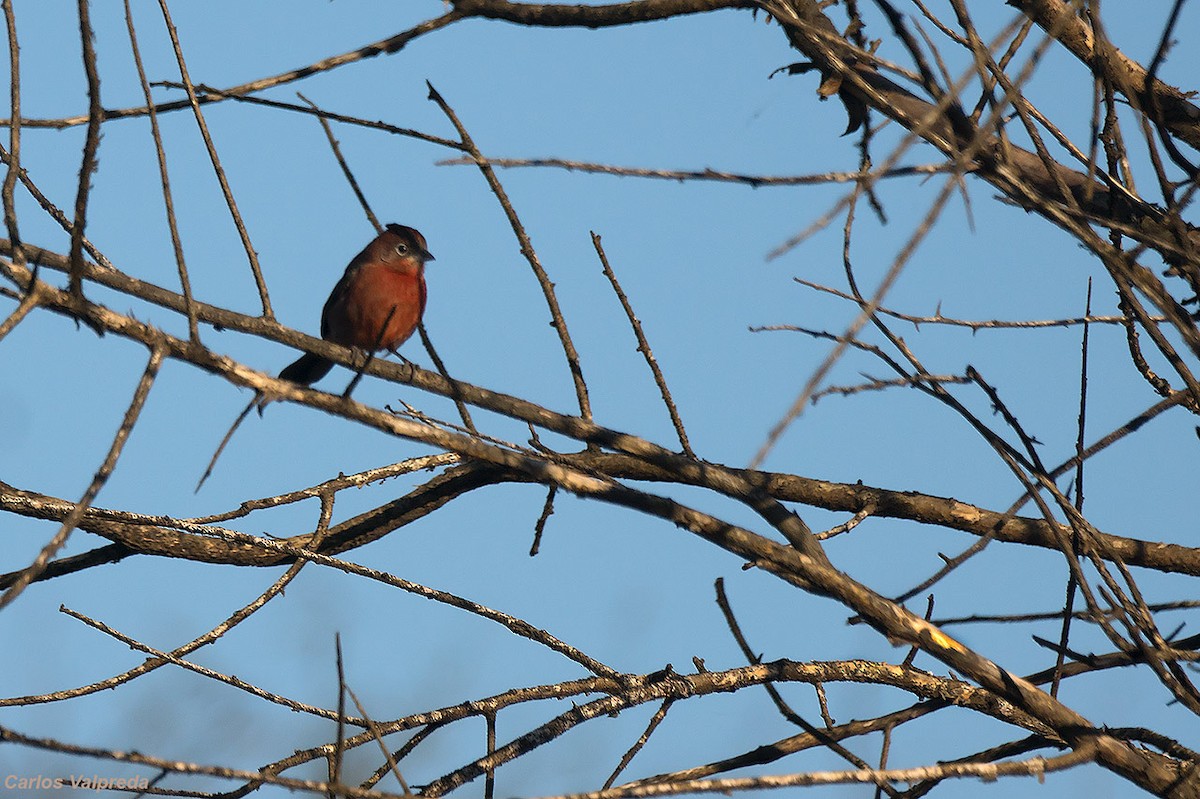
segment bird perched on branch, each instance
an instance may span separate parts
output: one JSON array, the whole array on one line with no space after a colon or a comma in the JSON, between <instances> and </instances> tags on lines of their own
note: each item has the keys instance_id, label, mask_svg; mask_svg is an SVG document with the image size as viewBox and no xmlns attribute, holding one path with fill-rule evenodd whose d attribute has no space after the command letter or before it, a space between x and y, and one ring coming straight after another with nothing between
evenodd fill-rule
<instances>
[{"instance_id":1,"label":"bird perched on branch","mask_svg":"<svg viewBox=\"0 0 1200 799\"><path fill-rule=\"evenodd\" d=\"M389 223L383 231L352 259L323 307L320 329L321 337L333 343L370 352L385 350L395 353L420 325L426 302L424 264L434 259L421 233L412 227ZM281 371L278 378L306 386L320 380L332 369L334 362L314 353L306 353ZM261 413L272 397L259 392L233 423L219 445L196 487L197 492L210 475L220 455L238 427L254 407Z\"/></svg>"},{"instance_id":2,"label":"bird perched on branch","mask_svg":"<svg viewBox=\"0 0 1200 799\"><path fill-rule=\"evenodd\" d=\"M382 350L394 352L412 335L420 321L426 304L425 263L434 260L421 233L413 228L396 224L389 225L352 260L331 293L323 308L320 330L321 337L334 343L371 352ZM279 377L303 385L309 385L321 379L332 369L333 362L313 353L306 353L279 373Z\"/></svg>"}]
</instances>

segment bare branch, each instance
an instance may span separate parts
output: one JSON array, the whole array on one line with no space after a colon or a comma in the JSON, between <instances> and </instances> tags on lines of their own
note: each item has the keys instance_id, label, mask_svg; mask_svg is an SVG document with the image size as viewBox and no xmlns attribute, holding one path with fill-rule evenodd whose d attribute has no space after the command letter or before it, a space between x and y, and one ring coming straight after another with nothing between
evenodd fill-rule
<instances>
[{"instance_id":1,"label":"bare branch","mask_svg":"<svg viewBox=\"0 0 1200 799\"><path fill-rule=\"evenodd\" d=\"M520 246L522 254L530 265L541 288L551 314L552 324L558 335L571 373L582 418L588 420L592 418L590 402L578 355L572 340L552 283L534 250L531 241L495 173L475 144L456 114L428 81L429 99L436 103L451 122L460 136L463 148L471 156L503 208Z\"/></svg>"},{"instance_id":2,"label":"bare branch","mask_svg":"<svg viewBox=\"0 0 1200 799\"><path fill-rule=\"evenodd\" d=\"M258 258L235 200L200 106L195 88L192 84L178 36L170 15L167 0L159 0L165 26L170 38L182 80L187 90L190 105L206 147L207 152L231 216L241 240L259 293L264 318L270 319L274 318L267 287L258 262Z\"/></svg>"},{"instance_id":3,"label":"bare branch","mask_svg":"<svg viewBox=\"0 0 1200 799\"><path fill-rule=\"evenodd\" d=\"M44 569L56 552L64 546L70 533L76 528L98 494L113 472L130 434L141 413L150 390L157 376L165 355L165 348L153 347L146 367L136 387L128 408L110 446L107 454L81 498L71 506L59 529L30 565L16 576L0 599L0 610L9 605Z\"/></svg>"}]
</instances>

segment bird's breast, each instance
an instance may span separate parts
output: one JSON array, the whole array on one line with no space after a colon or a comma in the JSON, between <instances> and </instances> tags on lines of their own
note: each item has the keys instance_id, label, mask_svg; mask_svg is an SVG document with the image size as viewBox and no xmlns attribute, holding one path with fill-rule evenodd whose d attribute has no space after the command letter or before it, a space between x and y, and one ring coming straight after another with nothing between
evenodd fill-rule
<instances>
[{"instance_id":1,"label":"bird's breast","mask_svg":"<svg viewBox=\"0 0 1200 799\"><path fill-rule=\"evenodd\" d=\"M419 271L402 271L386 265L372 264L361 267L348 283L338 301L329 309L328 338L339 344L370 350L394 350L411 336L420 320L424 309L425 291L423 276Z\"/></svg>"}]
</instances>

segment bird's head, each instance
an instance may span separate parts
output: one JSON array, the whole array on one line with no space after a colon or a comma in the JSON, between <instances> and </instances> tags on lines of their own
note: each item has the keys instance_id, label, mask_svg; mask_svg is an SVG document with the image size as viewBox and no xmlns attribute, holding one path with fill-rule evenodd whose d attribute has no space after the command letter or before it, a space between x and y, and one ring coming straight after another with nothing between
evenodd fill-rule
<instances>
[{"instance_id":1,"label":"bird's head","mask_svg":"<svg viewBox=\"0 0 1200 799\"><path fill-rule=\"evenodd\" d=\"M378 249L378 255L385 260L408 259L414 260L421 264L435 259L433 255L428 251L425 239L421 233L414 228L392 223L387 225L385 231L377 237Z\"/></svg>"}]
</instances>

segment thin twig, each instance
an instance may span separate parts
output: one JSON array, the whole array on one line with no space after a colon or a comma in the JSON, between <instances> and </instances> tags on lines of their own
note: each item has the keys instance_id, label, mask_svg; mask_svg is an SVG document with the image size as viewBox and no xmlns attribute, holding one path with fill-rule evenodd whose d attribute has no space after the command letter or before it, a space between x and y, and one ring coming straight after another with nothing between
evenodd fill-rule
<instances>
[{"instance_id":1,"label":"thin twig","mask_svg":"<svg viewBox=\"0 0 1200 799\"><path fill-rule=\"evenodd\" d=\"M535 524L534 537L529 553L532 558L539 553L542 539L546 524L549 518L554 513L554 502L557 491L557 485L551 485L548 489L546 499L541 513Z\"/></svg>"},{"instance_id":2,"label":"thin twig","mask_svg":"<svg viewBox=\"0 0 1200 799\"><path fill-rule=\"evenodd\" d=\"M22 168L17 171L17 178L43 210L70 236L75 236L75 225L40 189L32 180L26 170ZM16 247L10 243L10 247L14 253L14 264L19 270L26 265L22 263L27 255L33 264L32 271L25 283L26 290L31 290L37 279L36 275L43 264L42 259L33 257L29 250L45 255L47 251L20 244L22 256L19 260L15 255ZM86 236L81 234L81 246L102 267L116 271L111 262ZM0 160L10 167L15 163L6 149L0 146ZM72 267L72 262L69 257L56 256L61 259L62 270L69 275ZM85 272L91 272L86 262L83 267Z\"/></svg>"},{"instance_id":3,"label":"thin twig","mask_svg":"<svg viewBox=\"0 0 1200 799\"><path fill-rule=\"evenodd\" d=\"M84 145L74 209L74 221L71 233L69 291L78 297L82 297L83 248L82 239L86 223L92 176L96 169L101 125L104 119L104 111L100 101L100 81L96 66L96 57L94 35L90 21L89 0L78 0L78 10L84 68L87 80L89 109L87 131Z\"/></svg>"},{"instance_id":4,"label":"thin twig","mask_svg":"<svg viewBox=\"0 0 1200 799\"><path fill-rule=\"evenodd\" d=\"M763 685L781 715L790 722L796 725L815 738L825 747L852 764L863 769L869 768L868 764L839 743L837 739L809 722L793 710L782 697L775 685L768 682ZM752 664L762 663L762 656L754 652L750 646L737 620L725 591L723 577L715 580L716 600L730 631L747 661ZM822 707L822 719L829 719L828 708ZM890 795L894 795L895 791L889 787L885 789ZM819 689L819 693L823 693L823 689Z\"/></svg>"},{"instance_id":5,"label":"thin twig","mask_svg":"<svg viewBox=\"0 0 1200 799\"><path fill-rule=\"evenodd\" d=\"M317 552L285 542L212 526L191 525L176 520L177 526L190 532L236 542L305 560L377 582L462 610L501 625L514 634L557 652L599 676L615 679L620 676L617 671L524 620L448 592L432 588L391 574Z\"/></svg>"},{"instance_id":6,"label":"thin twig","mask_svg":"<svg viewBox=\"0 0 1200 799\"><path fill-rule=\"evenodd\" d=\"M824 683L818 681L814 683L814 687L822 720L826 726L826 730L830 730L836 723L829 710L829 705Z\"/></svg>"},{"instance_id":7,"label":"thin twig","mask_svg":"<svg viewBox=\"0 0 1200 799\"><path fill-rule=\"evenodd\" d=\"M643 356L652 373L681 444L683 453L690 457L696 457L690 446L684 426L661 370L646 338L640 322L610 265L599 235L592 231L591 236L592 242L602 264L604 274L608 279L627 317L638 343L637 349Z\"/></svg>"},{"instance_id":8,"label":"thin twig","mask_svg":"<svg viewBox=\"0 0 1200 799\"><path fill-rule=\"evenodd\" d=\"M4 339L39 304L39 299L36 282L30 289L20 296L17 307L0 324L0 340Z\"/></svg>"},{"instance_id":9,"label":"thin twig","mask_svg":"<svg viewBox=\"0 0 1200 799\"><path fill-rule=\"evenodd\" d=\"M334 135L326 115L308 98L304 94L297 92L297 96L312 108L326 136L332 152L353 192L371 223L378 233L382 233L384 229L371 207L357 180L342 153L339 142Z\"/></svg>"},{"instance_id":10,"label":"thin twig","mask_svg":"<svg viewBox=\"0 0 1200 799\"><path fill-rule=\"evenodd\" d=\"M1076 443L1075 506L1077 510L1082 511L1084 496L1084 466L1085 460L1082 456L1084 450L1088 388L1089 327L1086 323L1082 331L1080 374L1080 396ZM1078 588L1074 573L1069 571L1063 610L1059 643L1060 648L1056 660L1053 679L1050 689L1050 694L1056 697L1061 681L1061 670L1065 662L1066 652L1069 642L1071 624L1073 617L1075 595ZM1092 281L1089 277L1085 307L1085 317L1091 314ZM1075 541L1076 548L1079 542Z\"/></svg>"},{"instance_id":11,"label":"thin twig","mask_svg":"<svg viewBox=\"0 0 1200 799\"><path fill-rule=\"evenodd\" d=\"M390 773L394 773L392 769L392 763L398 763L406 757L422 742L431 734L444 725L431 723L423 727L402 746L390 754L383 764L376 769L368 778L361 783L359 787L365 789L373 788L383 777Z\"/></svg>"},{"instance_id":12,"label":"thin twig","mask_svg":"<svg viewBox=\"0 0 1200 799\"><path fill-rule=\"evenodd\" d=\"M166 158L157 113L153 104L150 88L141 57L129 0L124 0L125 15L132 53L145 100L160 173L166 217L184 298L190 339L196 343L200 342L199 333L191 286L177 223Z\"/></svg>"},{"instance_id":13,"label":"thin twig","mask_svg":"<svg viewBox=\"0 0 1200 799\"><path fill-rule=\"evenodd\" d=\"M1051 611L1028 613L998 614L973 614L969 616L951 617L931 620L939 627L957 624L982 623L1023 623L1035 621L1052 621L1061 620L1063 610L1058 609ZM1149 604L1147 608L1156 613L1174 610L1188 610L1200 608L1200 600L1183 600L1179 601ZM1073 611L1073 615L1076 619L1087 622L1095 621L1090 610Z\"/></svg>"},{"instance_id":14,"label":"thin twig","mask_svg":"<svg viewBox=\"0 0 1200 799\"><path fill-rule=\"evenodd\" d=\"M819 540L827 540L838 535L851 531L863 521L872 515L875 511L874 505L868 505L854 514L852 518L827 530L813 534Z\"/></svg>"},{"instance_id":15,"label":"thin twig","mask_svg":"<svg viewBox=\"0 0 1200 799\"><path fill-rule=\"evenodd\" d=\"M261 412L260 395L256 394L234 420L219 443L194 489L194 493L198 493L212 473L220 457L236 431L254 408L259 407Z\"/></svg>"},{"instance_id":16,"label":"thin twig","mask_svg":"<svg viewBox=\"0 0 1200 799\"><path fill-rule=\"evenodd\" d=\"M577 352L571 339L567 324L559 305L553 283L540 262L527 233L493 169L475 144L455 112L428 80L429 98L437 104L453 125L461 138L463 148L472 158L500 203L519 243L521 251L532 269L541 288L571 373L581 414L584 419L591 420L592 414L588 392Z\"/></svg>"},{"instance_id":17,"label":"thin twig","mask_svg":"<svg viewBox=\"0 0 1200 799\"><path fill-rule=\"evenodd\" d=\"M882 306L878 309L878 313L912 323L915 328L919 328L921 324L931 324L964 327L974 332L991 329L1039 329L1051 327L1065 327L1086 324L1124 324L1127 318L1123 315L1092 315L1056 319L1034 320L972 320L943 316L940 305L933 315L916 315L904 313ZM812 289L854 302L858 302L853 295L832 287L824 285L796 276L793 281ZM1151 317L1156 321L1165 321L1165 317Z\"/></svg>"},{"instance_id":18,"label":"thin twig","mask_svg":"<svg viewBox=\"0 0 1200 799\"><path fill-rule=\"evenodd\" d=\"M8 163L0 195L8 235L13 247L13 260L19 266L25 266L25 256L20 236L14 196L14 190L20 169L21 137L21 79L19 46L12 0L1 0L0 7L5 17L9 58L10 86L10 118L12 122L9 131ZM38 275L36 264L29 289L37 279Z\"/></svg>"},{"instance_id":19,"label":"thin twig","mask_svg":"<svg viewBox=\"0 0 1200 799\"><path fill-rule=\"evenodd\" d=\"M56 533L41 550L32 563L21 572L4 594L0 596L0 610L9 605L45 568L55 553L62 547L113 472L130 434L141 413L150 390L157 376L165 355L165 350L157 347L151 350L147 365L138 383L121 424L111 443L106 456L83 495L74 505Z\"/></svg>"},{"instance_id":20,"label":"thin twig","mask_svg":"<svg viewBox=\"0 0 1200 799\"><path fill-rule=\"evenodd\" d=\"M492 712L484 715L486 730L486 754L490 757L496 751L496 714ZM484 799L494 799L495 787L495 764L489 764L485 774Z\"/></svg>"},{"instance_id":21,"label":"thin twig","mask_svg":"<svg viewBox=\"0 0 1200 799\"><path fill-rule=\"evenodd\" d=\"M393 54L403 49L407 44L423 35L444 28L468 16L457 10L452 10L441 16L422 22L411 28L389 37L279 74L262 78L222 90L206 89L207 93L197 98L201 105L239 97L290 83L383 54ZM88 123L88 115L53 119L22 119L19 124L28 127L62 129ZM105 110L105 119L131 118L144 115L149 111L145 106ZM161 102L154 107L161 113L190 108L190 100ZM13 120L0 120L0 126L10 126Z\"/></svg>"},{"instance_id":22,"label":"thin twig","mask_svg":"<svg viewBox=\"0 0 1200 799\"><path fill-rule=\"evenodd\" d=\"M1141 428L1145 424L1171 408L1186 402L1190 396L1187 392L1179 391L1157 403L1107 434L1085 449L1081 456L1073 456L1057 466L1047 474L1051 481L1058 478L1077 463L1079 457L1086 460ZM1006 510L1001 519L991 526L988 532L955 557L945 559L945 564L933 575L897 597L895 601L902 603L932 587L965 561L978 554L993 540L991 531L996 530L1017 513L1031 498L1027 491ZM1053 618L1061 618L1061 612L1055 614Z\"/></svg>"},{"instance_id":23,"label":"thin twig","mask_svg":"<svg viewBox=\"0 0 1200 799\"><path fill-rule=\"evenodd\" d=\"M340 637L340 633L335 632L335 660L337 683L337 696L336 709L337 715L335 733L335 745L330 759L329 782L335 785L340 784L345 745L346 703L346 696L348 689L345 677L344 663ZM335 793L331 790L327 799L335 799Z\"/></svg>"},{"instance_id":24,"label":"thin twig","mask_svg":"<svg viewBox=\"0 0 1200 799\"><path fill-rule=\"evenodd\" d=\"M353 690L347 684L344 689L350 696L360 715L365 721L369 731L378 744L384 756L388 770L393 774L400 785L404 796L408 797L414 795L399 768L397 760L385 743L383 732L371 718ZM339 675L341 675L339 660Z\"/></svg>"},{"instance_id":25,"label":"thin twig","mask_svg":"<svg viewBox=\"0 0 1200 799\"><path fill-rule=\"evenodd\" d=\"M115 688L169 663L173 663L194 651L215 641L259 610L269 601L280 594L306 564L306 560L298 560L266 590L253 600L240 608L206 633L170 651L146 660L140 665L115 676L79 688L57 691L49 694L0 699L0 707L29 705L63 701Z\"/></svg>"},{"instance_id":26,"label":"thin twig","mask_svg":"<svg viewBox=\"0 0 1200 799\"><path fill-rule=\"evenodd\" d=\"M890 379L880 379L864 374L863 377L869 380L865 383L845 386L839 385L830 385L812 394L811 403L815 406L819 400L830 395L848 396L869 391L878 391L899 387L915 388L920 384L963 384L972 382L971 378L961 375L933 375L907 376ZM754 331L788 329L788 326L766 326L753 328Z\"/></svg>"},{"instance_id":27,"label":"thin twig","mask_svg":"<svg viewBox=\"0 0 1200 799\"><path fill-rule=\"evenodd\" d=\"M843 183L861 180L864 172L835 171L823 173L783 176L736 173L707 168L700 170L674 170L628 167L556 158L538 158L522 159L489 157L486 161L494 167L507 168L559 168L571 171L625 177L636 177L680 182L695 181L710 181L743 184L752 188ZM872 173L878 179L930 175L950 171L953 167L947 164L929 164L893 168L884 172ZM472 158L460 157L436 161L439 166L475 165Z\"/></svg>"},{"instance_id":28,"label":"thin twig","mask_svg":"<svg viewBox=\"0 0 1200 799\"><path fill-rule=\"evenodd\" d=\"M461 459L452 452L406 459L392 464L348 475L341 475L313 486L267 497L245 500L232 510L184 520L196 524L206 524L222 522L244 517L257 510L274 508L315 497L331 496L340 491L352 488L358 489L374 483L422 470L431 470L460 463Z\"/></svg>"},{"instance_id":29,"label":"thin twig","mask_svg":"<svg viewBox=\"0 0 1200 799\"><path fill-rule=\"evenodd\" d=\"M765 765L805 750L824 746L824 739L806 732L753 748L738 755L702 765L669 773L656 775L629 783L633 785L671 783L687 779L697 779L748 767ZM882 732L925 717L950 705L940 699L929 699L879 717L836 725L825 711L822 716L828 726L819 732L827 738L840 741ZM814 686L823 705L824 693L823 682L815 681Z\"/></svg>"},{"instance_id":30,"label":"thin twig","mask_svg":"<svg viewBox=\"0 0 1200 799\"><path fill-rule=\"evenodd\" d=\"M911 668L916 656L919 651L919 647L913 646L908 653L902 663L905 668ZM933 593L927 596L927 605L924 618L927 622L931 619L935 604L935 599Z\"/></svg>"},{"instance_id":31,"label":"thin twig","mask_svg":"<svg viewBox=\"0 0 1200 799\"><path fill-rule=\"evenodd\" d=\"M881 175L886 175L894 168L904 154L923 138L936 139L932 132L943 118L946 110L973 76L969 70L949 91L945 92L936 105L930 107L922 117L910 126L904 137L877 171L864 175L857 181L853 191L846 194L809 226L774 248L767 255L767 260L773 260L790 251L827 226L853 201L859 191L870 191ZM954 162L955 170L970 171L978 167L969 162L967 155L975 153L973 149L971 153L957 153ZM1004 39L1015 26L1011 24L997 36L997 41ZM790 24L796 21L795 14L790 14L787 19L777 17L782 24ZM845 68L845 77L857 77L852 69ZM982 146L984 142L982 129L978 137L978 145ZM838 37L839 46L846 43Z\"/></svg>"},{"instance_id":32,"label":"thin twig","mask_svg":"<svg viewBox=\"0 0 1200 799\"><path fill-rule=\"evenodd\" d=\"M239 93L237 89L223 90L203 83L194 85L202 104L219 100L229 100L237 103L281 110L308 116L314 116L323 121L331 121L407 137L457 150L463 149L460 142L377 120L372 120L310 106L276 100ZM184 84L177 81L164 80L152 82L151 86L182 90L186 88ZM171 104L167 103L159 106L160 110ZM306 103L311 101L298 94Z\"/></svg>"},{"instance_id":33,"label":"thin twig","mask_svg":"<svg viewBox=\"0 0 1200 799\"><path fill-rule=\"evenodd\" d=\"M337 713L291 699L265 690L235 676L224 674L215 670L186 660L173 654L159 650L144 643L78 611L62 605L61 612L124 644L132 650L146 653L154 658L238 689L264 700L285 707L294 712L303 712L317 717L331 719L338 718ZM366 724L362 719L350 718L345 720L361 728Z\"/></svg>"},{"instance_id":34,"label":"thin twig","mask_svg":"<svg viewBox=\"0 0 1200 799\"><path fill-rule=\"evenodd\" d=\"M891 727L885 727L882 732L882 740L879 759L879 770L885 770L889 759L893 728ZM883 792L883 785L878 784L875 790L875 799L879 799Z\"/></svg>"},{"instance_id":35,"label":"thin twig","mask_svg":"<svg viewBox=\"0 0 1200 799\"><path fill-rule=\"evenodd\" d=\"M765 440L751 460L748 468L755 469L763 462L790 426L803 412L817 388L844 353L848 345L845 340L851 339L871 320L882 301L939 216L955 187L954 181L947 181L930 207L924 218L896 256L885 275L880 281L870 300L863 303L859 314L843 334L843 341L839 341L822 362L812 373L791 405L769 432ZM849 258L849 227L852 222L853 214L852 205L847 214L846 243L844 247L844 257ZM860 190L857 186L852 196L856 196Z\"/></svg>"},{"instance_id":36,"label":"thin twig","mask_svg":"<svg viewBox=\"0 0 1200 799\"><path fill-rule=\"evenodd\" d=\"M603 789L611 788L617 778L625 769L636 755L644 746L650 737L664 719L671 706L677 700L667 697L652 716L645 729L634 744L626 751L615 769L603 784Z\"/></svg>"},{"instance_id":37,"label":"thin twig","mask_svg":"<svg viewBox=\"0 0 1200 799\"><path fill-rule=\"evenodd\" d=\"M191 81L182 48L166 0L159 0L166 29L170 38L182 80L186 88L189 103L191 107L213 168L232 219L240 237L260 297L263 318L274 319L267 287L258 261L258 257L235 200L199 103L196 90Z\"/></svg>"},{"instance_id":38,"label":"thin twig","mask_svg":"<svg viewBox=\"0 0 1200 799\"><path fill-rule=\"evenodd\" d=\"M1006 423L1017 435L1025 449L1029 467L1037 473L1042 474L1046 472L1036 448L1041 442L1034 436L1025 431L1024 427L1016 416L1001 398L997 389L985 380L975 367L968 365L966 373L973 383L980 387L989 400L994 413L999 413Z\"/></svg>"},{"instance_id":39,"label":"thin twig","mask_svg":"<svg viewBox=\"0 0 1200 799\"><path fill-rule=\"evenodd\" d=\"M424 322L420 321L417 326L417 330L426 351L439 374L443 377L452 390L451 397L463 422L465 429L475 436L480 435L474 423L468 406L457 389L458 383L450 376L425 327Z\"/></svg>"}]
</instances>

